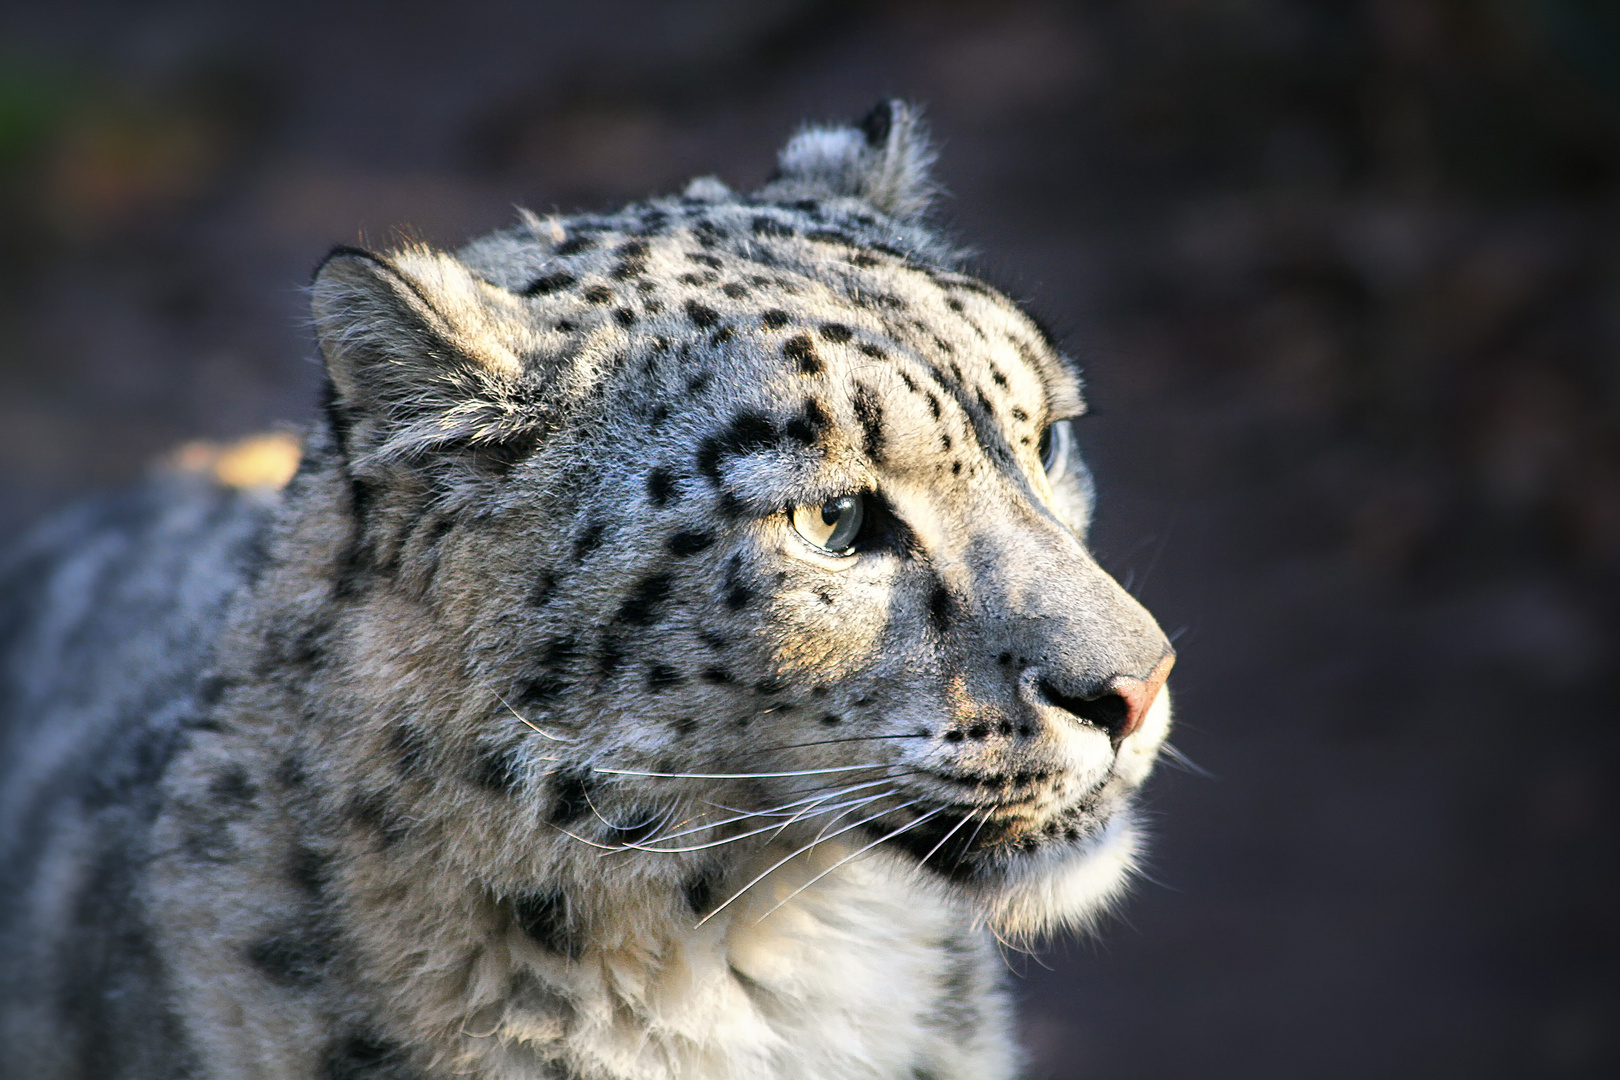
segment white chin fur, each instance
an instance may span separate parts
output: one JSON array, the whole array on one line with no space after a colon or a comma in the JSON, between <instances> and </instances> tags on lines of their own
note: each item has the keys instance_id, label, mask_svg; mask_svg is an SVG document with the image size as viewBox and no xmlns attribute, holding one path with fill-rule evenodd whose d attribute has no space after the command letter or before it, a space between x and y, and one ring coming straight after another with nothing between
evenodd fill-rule
<instances>
[{"instance_id":1,"label":"white chin fur","mask_svg":"<svg viewBox=\"0 0 1620 1080\"><path fill-rule=\"evenodd\" d=\"M1087 929L1121 896L1139 855L1140 837L1129 811L1121 810L1101 833L1081 848L1059 848L1019 859L1000 884L979 893L975 899L989 925L1001 934L1011 936L1045 936L1061 930Z\"/></svg>"}]
</instances>

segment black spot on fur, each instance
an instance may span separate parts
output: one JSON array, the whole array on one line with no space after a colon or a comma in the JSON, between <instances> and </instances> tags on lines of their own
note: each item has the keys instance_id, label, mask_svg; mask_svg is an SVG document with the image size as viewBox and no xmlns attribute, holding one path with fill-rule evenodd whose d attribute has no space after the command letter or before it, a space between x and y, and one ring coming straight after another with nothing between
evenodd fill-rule
<instances>
[{"instance_id":1,"label":"black spot on fur","mask_svg":"<svg viewBox=\"0 0 1620 1080\"><path fill-rule=\"evenodd\" d=\"M853 399L853 407L863 430L863 444L866 454L874 461L881 461L886 440L883 424L883 412L877 394L863 384L858 384Z\"/></svg>"},{"instance_id":2,"label":"black spot on fur","mask_svg":"<svg viewBox=\"0 0 1620 1080\"><path fill-rule=\"evenodd\" d=\"M554 325L557 330L562 333L573 333L577 328L576 323L571 320L565 319L558 319Z\"/></svg>"},{"instance_id":3,"label":"black spot on fur","mask_svg":"<svg viewBox=\"0 0 1620 1080\"><path fill-rule=\"evenodd\" d=\"M842 723L842 717L833 713L826 713L821 716L820 721L823 725L830 726L835 726Z\"/></svg>"},{"instance_id":4,"label":"black spot on fur","mask_svg":"<svg viewBox=\"0 0 1620 1080\"><path fill-rule=\"evenodd\" d=\"M351 797L345 807L346 815L355 825L375 834L382 849L391 847L408 838L411 824L390 805L385 795L380 792L360 792Z\"/></svg>"},{"instance_id":5,"label":"black spot on fur","mask_svg":"<svg viewBox=\"0 0 1620 1080\"><path fill-rule=\"evenodd\" d=\"M208 792L211 800L229 810L239 811L251 806L258 793L258 788L250 779L245 768L239 764L233 764L214 776L209 783Z\"/></svg>"},{"instance_id":6,"label":"black spot on fur","mask_svg":"<svg viewBox=\"0 0 1620 1080\"><path fill-rule=\"evenodd\" d=\"M641 258L627 258L614 267L609 276L617 280L624 280L644 274L646 270L646 261Z\"/></svg>"},{"instance_id":7,"label":"black spot on fur","mask_svg":"<svg viewBox=\"0 0 1620 1080\"><path fill-rule=\"evenodd\" d=\"M302 787L307 782L307 772L301 759L297 754L288 754L281 758L272 774L272 780L283 788L294 790Z\"/></svg>"},{"instance_id":8,"label":"black spot on fur","mask_svg":"<svg viewBox=\"0 0 1620 1080\"><path fill-rule=\"evenodd\" d=\"M784 435L808 447L813 446L820 440L830 424L829 418L818 402L806 397L798 414L788 421L783 430Z\"/></svg>"},{"instance_id":9,"label":"black spot on fur","mask_svg":"<svg viewBox=\"0 0 1620 1080\"><path fill-rule=\"evenodd\" d=\"M555 594L558 582L556 576L549 572L543 572L529 593L528 602L533 606L544 606Z\"/></svg>"},{"instance_id":10,"label":"black spot on fur","mask_svg":"<svg viewBox=\"0 0 1620 1080\"><path fill-rule=\"evenodd\" d=\"M717 346L722 345L730 341L734 336L734 330L728 326L722 326L716 330L710 335L709 342L710 346Z\"/></svg>"},{"instance_id":11,"label":"black spot on fur","mask_svg":"<svg viewBox=\"0 0 1620 1080\"><path fill-rule=\"evenodd\" d=\"M713 868L695 873L682 884L682 895L689 910L695 915L701 916L707 914L719 883L719 872Z\"/></svg>"},{"instance_id":12,"label":"black spot on fur","mask_svg":"<svg viewBox=\"0 0 1620 1080\"><path fill-rule=\"evenodd\" d=\"M710 666L704 669L701 676L704 681L718 685L729 684L733 682L733 678L730 673L719 667Z\"/></svg>"},{"instance_id":13,"label":"black spot on fur","mask_svg":"<svg viewBox=\"0 0 1620 1080\"><path fill-rule=\"evenodd\" d=\"M619 307L614 309L613 314L616 321L622 326L627 328L633 325L637 320L636 314L630 309L626 307Z\"/></svg>"},{"instance_id":14,"label":"black spot on fur","mask_svg":"<svg viewBox=\"0 0 1620 1080\"><path fill-rule=\"evenodd\" d=\"M861 119L858 126L862 132L869 147L876 149L884 146L891 132L893 123L893 107L891 101L885 101L878 104Z\"/></svg>"},{"instance_id":15,"label":"black spot on fur","mask_svg":"<svg viewBox=\"0 0 1620 1080\"><path fill-rule=\"evenodd\" d=\"M721 259L711 254L705 253L688 253L685 258L691 262L709 267L717 270L722 268L723 264Z\"/></svg>"},{"instance_id":16,"label":"black spot on fur","mask_svg":"<svg viewBox=\"0 0 1620 1080\"><path fill-rule=\"evenodd\" d=\"M320 983L336 953L335 943L331 934L317 923L288 928L256 941L247 948L246 957L249 963L272 982L284 987L306 989Z\"/></svg>"},{"instance_id":17,"label":"black spot on fur","mask_svg":"<svg viewBox=\"0 0 1620 1080\"><path fill-rule=\"evenodd\" d=\"M722 285L721 292L734 299L741 299L746 298L749 294L748 288L744 285L734 282Z\"/></svg>"},{"instance_id":18,"label":"black spot on fur","mask_svg":"<svg viewBox=\"0 0 1620 1080\"><path fill-rule=\"evenodd\" d=\"M836 230L826 229L821 229L809 232L805 234L808 239L819 242L833 244L856 249L861 247L858 241L848 234Z\"/></svg>"},{"instance_id":19,"label":"black spot on fur","mask_svg":"<svg viewBox=\"0 0 1620 1080\"><path fill-rule=\"evenodd\" d=\"M566 895L559 890L550 890L517 895L512 902L516 921L526 935L547 951L572 959L577 958L584 950L570 923Z\"/></svg>"},{"instance_id":20,"label":"black spot on fur","mask_svg":"<svg viewBox=\"0 0 1620 1080\"><path fill-rule=\"evenodd\" d=\"M661 663L655 663L649 667L647 675L647 688L652 691L661 691L682 685L685 681L684 676L672 666Z\"/></svg>"},{"instance_id":21,"label":"black spot on fur","mask_svg":"<svg viewBox=\"0 0 1620 1080\"><path fill-rule=\"evenodd\" d=\"M699 373L688 380L686 389L688 393L694 395L699 393L708 386L711 380L711 374L705 371Z\"/></svg>"},{"instance_id":22,"label":"black spot on fur","mask_svg":"<svg viewBox=\"0 0 1620 1080\"><path fill-rule=\"evenodd\" d=\"M719 319L719 314L713 309L694 300L688 300L685 305L685 309L689 318L693 324L702 329L709 329L716 325Z\"/></svg>"},{"instance_id":23,"label":"black spot on fur","mask_svg":"<svg viewBox=\"0 0 1620 1080\"><path fill-rule=\"evenodd\" d=\"M741 579L742 564L740 556L735 555L727 562L722 586L725 593L725 605L732 610L740 610L752 600L753 592Z\"/></svg>"},{"instance_id":24,"label":"black spot on fur","mask_svg":"<svg viewBox=\"0 0 1620 1080\"><path fill-rule=\"evenodd\" d=\"M668 573L659 573L648 576L637 583L630 595L622 604L616 616L617 621L634 625L647 626L656 620L659 608L669 598L674 578Z\"/></svg>"},{"instance_id":25,"label":"black spot on fur","mask_svg":"<svg viewBox=\"0 0 1620 1080\"><path fill-rule=\"evenodd\" d=\"M350 1034L335 1041L327 1056L323 1080L418 1080L420 1074L409 1067L407 1052L399 1045L368 1032Z\"/></svg>"},{"instance_id":26,"label":"black spot on fur","mask_svg":"<svg viewBox=\"0 0 1620 1080\"><path fill-rule=\"evenodd\" d=\"M598 521L593 521L588 523L584 529L576 539L573 550L573 558L576 563L584 561L587 556L600 547L606 530L606 523Z\"/></svg>"},{"instance_id":27,"label":"black spot on fur","mask_svg":"<svg viewBox=\"0 0 1620 1080\"><path fill-rule=\"evenodd\" d=\"M555 273L542 276L536 279L522 290L522 295L529 296L541 296L550 294L573 285L577 280L575 275L567 273Z\"/></svg>"},{"instance_id":28,"label":"black spot on fur","mask_svg":"<svg viewBox=\"0 0 1620 1080\"><path fill-rule=\"evenodd\" d=\"M602 639L597 658L597 669L604 677L613 675L618 669L624 659L624 643L617 634L606 634Z\"/></svg>"},{"instance_id":29,"label":"black spot on fur","mask_svg":"<svg viewBox=\"0 0 1620 1080\"><path fill-rule=\"evenodd\" d=\"M663 508L677 497L676 481L668 469L658 467L649 471L646 480L646 489L649 499L655 507Z\"/></svg>"},{"instance_id":30,"label":"black spot on fur","mask_svg":"<svg viewBox=\"0 0 1620 1080\"><path fill-rule=\"evenodd\" d=\"M762 313L760 322L768 329L779 329L789 324L790 316L786 311L772 308Z\"/></svg>"},{"instance_id":31,"label":"black spot on fur","mask_svg":"<svg viewBox=\"0 0 1620 1080\"><path fill-rule=\"evenodd\" d=\"M504 751L482 746L475 750L473 760L468 772L468 779L476 785L499 795L512 796L519 794L522 789L522 770L515 751Z\"/></svg>"},{"instance_id":32,"label":"black spot on fur","mask_svg":"<svg viewBox=\"0 0 1620 1080\"><path fill-rule=\"evenodd\" d=\"M834 323L820 325L819 330L820 335L826 340L833 343L846 343L852 339L853 331L846 325Z\"/></svg>"},{"instance_id":33,"label":"black spot on fur","mask_svg":"<svg viewBox=\"0 0 1620 1080\"><path fill-rule=\"evenodd\" d=\"M578 640L570 635L563 635L549 640L542 651L542 662L551 670L555 671L565 668L577 657L579 651Z\"/></svg>"},{"instance_id":34,"label":"black spot on fur","mask_svg":"<svg viewBox=\"0 0 1620 1080\"><path fill-rule=\"evenodd\" d=\"M682 531L671 536L668 542L668 548L675 555L684 557L694 555L701 552L711 546L714 541L713 534L699 531Z\"/></svg>"},{"instance_id":35,"label":"black spot on fur","mask_svg":"<svg viewBox=\"0 0 1620 1080\"><path fill-rule=\"evenodd\" d=\"M795 361L800 371L806 374L818 374L823 366L809 337L802 333L789 339L781 348L784 356Z\"/></svg>"},{"instance_id":36,"label":"black spot on fur","mask_svg":"<svg viewBox=\"0 0 1620 1080\"><path fill-rule=\"evenodd\" d=\"M753 688L761 695L773 695L781 693L789 688L789 683L774 679L765 679L757 682Z\"/></svg>"},{"instance_id":37,"label":"black spot on fur","mask_svg":"<svg viewBox=\"0 0 1620 1080\"><path fill-rule=\"evenodd\" d=\"M577 235L565 240L553 250L554 254L560 256L568 256L588 250L595 246L596 241L593 237Z\"/></svg>"},{"instance_id":38,"label":"black spot on fur","mask_svg":"<svg viewBox=\"0 0 1620 1080\"><path fill-rule=\"evenodd\" d=\"M674 720L674 726L677 736L685 737L691 734L697 728L697 721L693 718L688 717Z\"/></svg>"},{"instance_id":39,"label":"black spot on fur","mask_svg":"<svg viewBox=\"0 0 1620 1080\"><path fill-rule=\"evenodd\" d=\"M929 598L929 607L930 621L936 632L942 634L946 632L955 613L955 603L949 591L942 582L936 581L931 590Z\"/></svg>"},{"instance_id":40,"label":"black spot on fur","mask_svg":"<svg viewBox=\"0 0 1620 1080\"><path fill-rule=\"evenodd\" d=\"M594 285L584 290L582 296L585 301L594 305L606 304L614 299L614 293L608 287L601 285Z\"/></svg>"},{"instance_id":41,"label":"black spot on fur","mask_svg":"<svg viewBox=\"0 0 1620 1080\"><path fill-rule=\"evenodd\" d=\"M532 710L544 707L559 698L568 688L567 682L553 675L543 674L527 680L519 684L513 692L512 705L520 710Z\"/></svg>"},{"instance_id":42,"label":"black spot on fur","mask_svg":"<svg viewBox=\"0 0 1620 1080\"><path fill-rule=\"evenodd\" d=\"M782 237L793 235L793 230L788 226L774 218L763 216L757 216L752 221L751 226L754 233L761 236Z\"/></svg>"},{"instance_id":43,"label":"black spot on fur","mask_svg":"<svg viewBox=\"0 0 1620 1080\"><path fill-rule=\"evenodd\" d=\"M888 353L880 347L870 343L862 343L857 346L860 352L870 358L880 360L888 360ZM903 379L909 381L909 377L901 373ZM911 389L915 390L914 384Z\"/></svg>"},{"instance_id":44,"label":"black spot on fur","mask_svg":"<svg viewBox=\"0 0 1620 1080\"><path fill-rule=\"evenodd\" d=\"M299 843L294 849L287 864L287 879L297 891L312 900L319 899L324 893L330 874L329 860L320 852Z\"/></svg>"},{"instance_id":45,"label":"black spot on fur","mask_svg":"<svg viewBox=\"0 0 1620 1080\"><path fill-rule=\"evenodd\" d=\"M759 412L743 411L734 416L725 431L702 441L697 456L697 463L701 471L718 483L720 463L724 456L741 456L770 448L777 441L777 434L770 418Z\"/></svg>"},{"instance_id":46,"label":"black spot on fur","mask_svg":"<svg viewBox=\"0 0 1620 1080\"><path fill-rule=\"evenodd\" d=\"M550 823L558 825L566 825L586 815L592 808L591 795L598 785L594 775L586 769L571 768L560 770L552 776L551 785L554 799L549 817Z\"/></svg>"},{"instance_id":47,"label":"black spot on fur","mask_svg":"<svg viewBox=\"0 0 1620 1080\"><path fill-rule=\"evenodd\" d=\"M412 777L424 775L427 771L428 742L426 736L412 724L402 721L394 725L389 736L389 746L395 757L395 766L402 776Z\"/></svg>"}]
</instances>

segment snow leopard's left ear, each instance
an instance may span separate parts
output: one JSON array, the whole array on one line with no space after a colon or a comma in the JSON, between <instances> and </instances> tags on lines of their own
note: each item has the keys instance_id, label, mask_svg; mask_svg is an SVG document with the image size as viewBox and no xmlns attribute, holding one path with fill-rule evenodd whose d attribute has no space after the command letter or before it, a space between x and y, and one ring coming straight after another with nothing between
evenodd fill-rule
<instances>
[{"instance_id":1,"label":"snow leopard's left ear","mask_svg":"<svg viewBox=\"0 0 1620 1080\"><path fill-rule=\"evenodd\" d=\"M544 421L536 403L548 368L523 360L546 352L518 311L522 300L477 278L453 256L423 248L411 248L385 255L343 246L330 253L317 270L311 289L316 334L344 421L345 452L364 465L391 463L426 466L449 456L496 468L529 452L539 439Z\"/></svg>"},{"instance_id":2,"label":"snow leopard's left ear","mask_svg":"<svg viewBox=\"0 0 1620 1080\"><path fill-rule=\"evenodd\" d=\"M902 219L915 219L926 211L938 190L929 173L935 157L916 106L899 100L882 101L854 126L809 126L794 136L778 155L778 172L759 194L772 199L833 195L859 197L887 215Z\"/></svg>"}]
</instances>

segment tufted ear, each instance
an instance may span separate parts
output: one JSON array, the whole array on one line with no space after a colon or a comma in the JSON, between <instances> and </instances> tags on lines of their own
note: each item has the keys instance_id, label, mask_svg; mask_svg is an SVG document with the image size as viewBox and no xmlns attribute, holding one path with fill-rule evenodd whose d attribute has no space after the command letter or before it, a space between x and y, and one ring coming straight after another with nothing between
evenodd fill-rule
<instances>
[{"instance_id":1,"label":"tufted ear","mask_svg":"<svg viewBox=\"0 0 1620 1080\"><path fill-rule=\"evenodd\" d=\"M384 256L353 248L337 248L318 267L311 291L316 334L333 385L344 447L358 464L377 462L417 463L434 454L458 451L483 468L502 468L531 449L541 433L534 384L520 357L533 352L526 324L515 310L516 298L476 278L452 256L419 248Z\"/></svg>"},{"instance_id":2,"label":"tufted ear","mask_svg":"<svg viewBox=\"0 0 1620 1080\"><path fill-rule=\"evenodd\" d=\"M808 127L800 131L780 152L778 174L761 194L772 198L838 195L862 198L882 212L901 219L912 219L924 213L938 190L929 173L935 157L916 106L897 100L882 101L854 126Z\"/></svg>"}]
</instances>

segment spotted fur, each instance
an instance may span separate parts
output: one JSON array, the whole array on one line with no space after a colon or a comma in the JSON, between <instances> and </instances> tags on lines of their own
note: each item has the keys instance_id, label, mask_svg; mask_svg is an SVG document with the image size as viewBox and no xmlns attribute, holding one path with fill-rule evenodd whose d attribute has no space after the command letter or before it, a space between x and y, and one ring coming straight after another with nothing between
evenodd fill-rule
<instances>
[{"instance_id":1,"label":"spotted fur","mask_svg":"<svg viewBox=\"0 0 1620 1080\"><path fill-rule=\"evenodd\" d=\"M1165 637L1086 552L1090 481L1058 432L1084 409L1074 368L1018 306L963 271L959 254L925 226L931 154L912 109L889 102L857 126L807 129L782 151L778 176L749 196L711 180L607 215L524 219L457 252L335 250L316 273L311 299L330 392L286 489L214 487L187 475L62 519L4 566L4 818L0 822L0 1074L7 1077L570 1078L1007 1078L1019 1067L992 937L1084 923L1119 892L1137 849L1129 806L1168 727ZM795 525L795 511L847 496L865 508L853 553L819 549Z\"/></svg>"}]
</instances>

